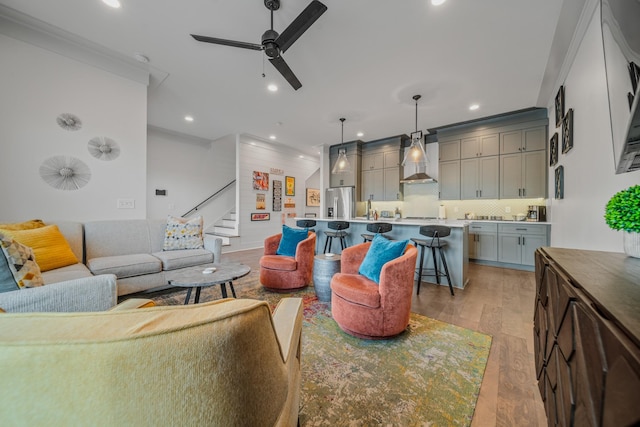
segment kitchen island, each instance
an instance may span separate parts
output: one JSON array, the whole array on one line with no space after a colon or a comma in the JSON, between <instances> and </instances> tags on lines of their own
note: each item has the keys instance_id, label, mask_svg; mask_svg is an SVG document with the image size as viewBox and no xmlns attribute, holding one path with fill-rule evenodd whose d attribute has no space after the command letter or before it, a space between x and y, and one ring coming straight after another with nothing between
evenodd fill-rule
<instances>
[{"instance_id":1,"label":"kitchen island","mask_svg":"<svg viewBox=\"0 0 640 427\"><path fill-rule=\"evenodd\" d=\"M448 246L445 251L446 260L454 287L462 289L468 284L468 261L469 257L468 238L468 221L458 220L433 220L380 218L376 221L363 218L348 219L316 218L317 224L314 228L317 234L317 253L322 253L326 238L324 231L328 230L327 224L331 221L346 221L350 223L346 240L348 247L363 242L362 233L369 233L366 228L367 224L375 222L387 222L393 225L392 231L384 234L394 240L408 240L413 237L424 238L419 232L421 226L428 225L444 225L451 228L451 234L446 239ZM334 253L341 253L341 249L339 239L334 239L331 250ZM433 268L433 262L430 253L425 253L426 262L424 267ZM431 276L422 280L426 282L435 283L435 277ZM448 286L444 277L441 281L441 285ZM420 256L418 256L416 267L420 261Z\"/></svg>"}]
</instances>

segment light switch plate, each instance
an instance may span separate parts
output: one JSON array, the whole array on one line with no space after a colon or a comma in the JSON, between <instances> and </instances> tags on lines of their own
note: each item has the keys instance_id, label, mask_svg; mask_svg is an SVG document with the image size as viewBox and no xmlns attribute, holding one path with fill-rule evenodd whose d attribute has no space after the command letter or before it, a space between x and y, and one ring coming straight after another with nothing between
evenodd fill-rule
<instances>
[{"instance_id":1,"label":"light switch plate","mask_svg":"<svg viewBox=\"0 0 640 427\"><path fill-rule=\"evenodd\" d=\"M135 199L117 199L117 208L120 209L134 209L135 207Z\"/></svg>"}]
</instances>

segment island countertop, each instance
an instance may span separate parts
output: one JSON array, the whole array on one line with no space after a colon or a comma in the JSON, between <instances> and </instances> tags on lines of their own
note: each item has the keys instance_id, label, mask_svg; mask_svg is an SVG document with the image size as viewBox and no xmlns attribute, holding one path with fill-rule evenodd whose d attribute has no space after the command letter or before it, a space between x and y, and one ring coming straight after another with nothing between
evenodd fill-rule
<instances>
[{"instance_id":1,"label":"island countertop","mask_svg":"<svg viewBox=\"0 0 640 427\"><path fill-rule=\"evenodd\" d=\"M443 225L451 228L451 234L445 238L448 244L446 251L447 262L454 288L463 288L468 282L467 274L469 249L468 245L469 225L472 221L464 220L447 220L378 218L378 220L368 220L364 218L347 219L322 217L324 218L296 218L296 220L309 219L316 221L315 230L317 234L317 253L329 252L341 253L341 247L338 239L333 239L332 246L325 251L326 237L324 232L328 230L328 223L334 221L347 221L350 227L345 230L348 234L346 238L347 246L363 243L362 233L371 233L366 229L367 224L377 222L389 222L392 226L392 230L384 235L394 240L409 240L413 238L425 238L419 232L422 225ZM433 262L430 253L425 253L425 267L432 268ZM424 277L423 282L435 282L434 277ZM447 287L446 279L442 279L441 283ZM417 264L420 260L420 256L418 256Z\"/></svg>"},{"instance_id":2,"label":"island countertop","mask_svg":"<svg viewBox=\"0 0 640 427\"><path fill-rule=\"evenodd\" d=\"M348 220L340 218L337 219L324 217L322 218L295 218L298 219L313 219L317 221L347 221L351 223L358 223L387 222L396 225L422 226L425 225L445 225L453 228L458 227L463 227L472 223L485 223L526 224L533 224L550 225L550 222L534 222L526 221L504 220L488 220L466 219L426 219L404 218L399 219L384 217L380 217L376 220L370 219L368 220L364 217L358 217Z\"/></svg>"}]
</instances>

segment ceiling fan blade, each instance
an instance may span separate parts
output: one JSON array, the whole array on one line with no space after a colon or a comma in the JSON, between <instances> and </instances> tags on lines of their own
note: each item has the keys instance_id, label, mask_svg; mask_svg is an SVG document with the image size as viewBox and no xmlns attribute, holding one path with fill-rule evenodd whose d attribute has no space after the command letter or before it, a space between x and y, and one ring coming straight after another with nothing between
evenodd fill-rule
<instances>
[{"instance_id":1,"label":"ceiling fan blade","mask_svg":"<svg viewBox=\"0 0 640 427\"><path fill-rule=\"evenodd\" d=\"M302 85L300 81L297 78L281 56L277 56L279 57L268 59L273 65L283 76L290 84L294 89L294 90L298 90Z\"/></svg>"},{"instance_id":2,"label":"ceiling fan blade","mask_svg":"<svg viewBox=\"0 0 640 427\"><path fill-rule=\"evenodd\" d=\"M224 45L254 50L263 50L263 46L261 44L257 44L244 42L230 40L197 35L191 34L192 37L196 40L202 42Z\"/></svg>"},{"instance_id":3,"label":"ceiling fan blade","mask_svg":"<svg viewBox=\"0 0 640 427\"><path fill-rule=\"evenodd\" d=\"M279 47L281 52L284 53L327 9L327 8L324 4L317 0L313 0L280 35L276 40L276 43Z\"/></svg>"}]
</instances>

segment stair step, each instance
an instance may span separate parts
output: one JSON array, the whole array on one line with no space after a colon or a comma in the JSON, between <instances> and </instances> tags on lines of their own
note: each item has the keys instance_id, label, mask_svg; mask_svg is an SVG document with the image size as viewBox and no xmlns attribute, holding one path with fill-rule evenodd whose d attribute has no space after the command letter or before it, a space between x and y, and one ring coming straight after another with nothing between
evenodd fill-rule
<instances>
[{"instance_id":1,"label":"stair step","mask_svg":"<svg viewBox=\"0 0 640 427\"><path fill-rule=\"evenodd\" d=\"M215 226L225 227L234 228L235 230L236 224L237 224L235 219L228 219L224 218L221 223L216 223Z\"/></svg>"},{"instance_id":2,"label":"stair step","mask_svg":"<svg viewBox=\"0 0 640 427\"><path fill-rule=\"evenodd\" d=\"M239 237L239 236L235 229L227 228L214 227L214 230L210 231L208 231L205 233L217 236L232 237Z\"/></svg>"}]
</instances>

